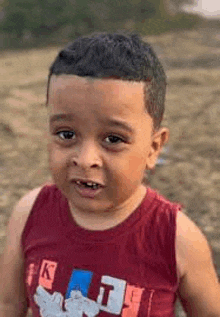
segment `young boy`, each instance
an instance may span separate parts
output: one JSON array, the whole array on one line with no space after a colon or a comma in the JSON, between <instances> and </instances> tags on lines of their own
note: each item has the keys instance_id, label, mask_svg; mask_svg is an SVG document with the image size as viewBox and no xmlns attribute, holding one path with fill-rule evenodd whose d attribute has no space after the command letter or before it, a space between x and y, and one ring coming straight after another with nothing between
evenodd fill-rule
<instances>
[{"instance_id":1,"label":"young boy","mask_svg":"<svg viewBox=\"0 0 220 317\"><path fill-rule=\"evenodd\" d=\"M47 99L49 127L49 163L54 183L43 185L24 196L14 208L7 230L7 242L1 261L0 300L0 317L26 316L27 307L32 307L33 317L95 317L120 316L125 317L174 316L174 304L178 294L188 315L195 317L220 317L220 289L207 240L194 223L180 211L180 206L170 202L144 184L145 171L153 168L160 152L169 137L168 129L160 126L163 115L166 80L164 70L149 44L142 42L137 35L118 34L98 34L78 39L60 52L50 70Z\"/></svg>"}]
</instances>

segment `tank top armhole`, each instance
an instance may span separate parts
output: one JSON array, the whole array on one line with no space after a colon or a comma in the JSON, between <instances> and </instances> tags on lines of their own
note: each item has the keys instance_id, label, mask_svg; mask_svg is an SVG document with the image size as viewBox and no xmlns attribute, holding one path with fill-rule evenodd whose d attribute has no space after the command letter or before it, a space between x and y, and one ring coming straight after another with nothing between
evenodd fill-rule
<instances>
[{"instance_id":1,"label":"tank top armhole","mask_svg":"<svg viewBox=\"0 0 220 317\"><path fill-rule=\"evenodd\" d=\"M48 190L53 184L47 182L43 184L41 189L37 195L31 208L25 224L21 235L21 242L22 250L24 250L26 237L27 237L33 225L33 221L35 212L38 208L38 206L45 198L48 194Z\"/></svg>"},{"instance_id":2,"label":"tank top armhole","mask_svg":"<svg viewBox=\"0 0 220 317\"><path fill-rule=\"evenodd\" d=\"M177 279L177 289L179 286L180 280L181 278L181 274L178 266L177 259L176 241L177 224L177 214L180 212L182 212L182 206L179 204L174 204L173 209L174 225L174 247L175 263Z\"/></svg>"}]
</instances>

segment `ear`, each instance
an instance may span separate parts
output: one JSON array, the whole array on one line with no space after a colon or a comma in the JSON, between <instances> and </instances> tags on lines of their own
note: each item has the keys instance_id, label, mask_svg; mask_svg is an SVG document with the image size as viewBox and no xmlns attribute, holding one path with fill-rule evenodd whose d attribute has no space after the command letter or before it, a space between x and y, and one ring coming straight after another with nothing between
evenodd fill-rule
<instances>
[{"instance_id":1,"label":"ear","mask_svg":"<svg viewBox=\"0 0 220 317\"><path fill-rule=\"evenodd\" d=\"M151 149L148 156L147 160L146 169L150 170L154 168L156 164L157 159L164 145L168 142L170 134L168 128L163 127L153 133L152 138Z\"/></svg>"}]
</instances>

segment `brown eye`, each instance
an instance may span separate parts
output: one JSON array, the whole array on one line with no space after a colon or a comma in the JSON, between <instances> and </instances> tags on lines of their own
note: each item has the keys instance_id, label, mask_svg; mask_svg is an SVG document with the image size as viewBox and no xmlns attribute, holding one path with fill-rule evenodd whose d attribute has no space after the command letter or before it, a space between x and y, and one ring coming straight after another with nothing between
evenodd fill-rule
<instances>
[{"instance_id":1,"label":"brown eye","mask_svg":"<svg viewBox=\"0 0 220 317\"><path fill-rule=\"evenodd\" d=\"M60 131L55 134L61 139L64 140L72 140L75 136L75 132L73 131Z\"/></svg>"},{"instance_id":2,"label":"brown eye","mask_svg":"<svg viewBox=\"0 0 220 317\"><path fill-rule=\"evenodd\" d=\"M106 140L108 139L109 141L106 142L112 144L117 144L125 141L122 139L122 138L115 135L111 135L107 137Z\"/></svg>"}]
</instances>

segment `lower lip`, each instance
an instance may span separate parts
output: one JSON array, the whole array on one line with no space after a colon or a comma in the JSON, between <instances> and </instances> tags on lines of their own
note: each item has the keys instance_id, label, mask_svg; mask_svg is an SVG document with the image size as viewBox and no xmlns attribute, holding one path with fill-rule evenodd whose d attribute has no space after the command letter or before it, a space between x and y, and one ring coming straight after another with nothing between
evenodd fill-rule
<instances>
[{"instance_id":1,"label":"lower lip","mask_svg":"<svg viewBox=\"0 0 220 317\"><path fill-rule=\"evenodd\" d=\"M79 185L75 182L73 182L73 184L76 190L80 195L81 196L87 198L94 198L102 189L103 188L92 189L84 187L81 185Z\"/></svg>"}]
</instances>

